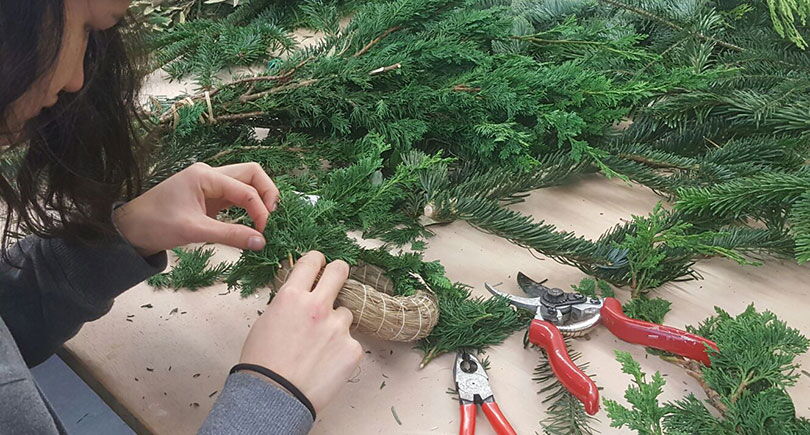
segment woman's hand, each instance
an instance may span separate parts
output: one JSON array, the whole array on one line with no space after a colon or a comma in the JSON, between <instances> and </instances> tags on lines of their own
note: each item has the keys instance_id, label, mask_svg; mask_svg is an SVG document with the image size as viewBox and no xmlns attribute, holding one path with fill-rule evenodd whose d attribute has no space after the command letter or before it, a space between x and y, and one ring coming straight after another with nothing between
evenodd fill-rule
<instances>
[{"instance_id":1,"label":"woman's hand","mask_svg":"<svg viewBox=\"0 0 810 435\"><path fill-rule=\"evenodd\" d=\"M346 382L358 364L363 354L362 346L348 333L352 322L352 313L344 307L332 308L339 291L347 279L349 268L344 261L335 261L325 266L324 254L314 251L303 256L296 264L285 284L281 287L269 306L253 326L243 346L240 362L264 366L284 377L299 389L312 403L316 412L320 412ZM321 279L316 279L323 269Z\"/></svg>"},{"instance_id":2,"label":"woman's hand","mask_svg":"<svg viewBox=\"0 0 810 435\"><path fill-rule=\"evenodd\" d=\"M122 235L145 257L164 250L196 242L216 242L243 249L260 250L265 244L263 233L269 213L275 210L279 195L277 188L261 166L255 163L245 163L213 168L203 163L197 163L172 176L138 197L116 209L113 219ZM229 224L215 220L217 213L231 206L243 207L255 223L255 229L239 224Z\"/></svg>"}]
</instances>

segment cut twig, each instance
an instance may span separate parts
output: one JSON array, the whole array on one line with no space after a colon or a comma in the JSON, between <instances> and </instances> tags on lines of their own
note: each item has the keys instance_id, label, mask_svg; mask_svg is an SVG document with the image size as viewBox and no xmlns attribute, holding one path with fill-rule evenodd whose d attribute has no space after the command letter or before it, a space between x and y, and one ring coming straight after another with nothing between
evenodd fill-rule
<instances>
[{"instance_id":1,"label":"cut twig","mask_svg":"<svg viewBox=\"0 0 810 435\"><path fill-rule=\"evenodd\" d=\"M452 89L453 91L460 92L478 93L481 89L480 87L471 87L465 84L456 84Z\"/></svg>"},{"instance_id":2,"label":"cut twig","mask_svg":"<svg viewBox=\"0 0 810 435\"><path fill-rule=\"evenodd\" d=\"M264 81L287 81L297 70L308 62L314 58L309 57L300 62L295 66L280 75L248 77L235 80L225 84L218 88L214 88L203 92L194 96L187 97L173 104L160 116L159 121L161 124L174 120L175 126L179 118L176 110L185 105L193 105L198 101L205 100L210 109L212 104L210 100L224 88L247 83L252 83ZM210 119L213 123L214 119L209 110Z\"/></svg>"},{"instance_id":3,"label":"cut twig","mask_svg":"<svg viewBox=\"0 0 810 435\"><path fill-rule=\"evenodd\" d=\"M318 79L306 79L297 82L293 82L285 85L279 86L260 92L248 95L243 95L238 99L242 102L247 102L256 100L268 95L270 95L282 92L307 86L318 82Z\"/></svg>"},{"instance_id":4,"label":"cut twig","mask_svg":"<svg viewBox=\"0 0 810 435\"><path fill-rule=\"evenodd\" d=\"M383 39L395 31L399 30L402 26L393 26L385 31L377 37L368 43L352 56L354 57L358 57L364 54Z\"/></svg>"},{"instance_id":5,"label":"cut twig","mask_svg":"<svg viewBox=\"0 0 810 435\"><path fill-rule=\"evenodd\" d=\"M373 70L368 73L370 75L376 75L384 73L393 70L401 68L401 63L397 63L395 64L378 68Z\"/></svg>"},{"instance_id":6,"label":"cut twig","mask_svg":"<svg viewBox=\"0 0 810 435\"><path fill-rule=\"evenodd\" d=\"M290 69L279 75L247 77L230 82L219 88L211 90L211 96L216 95L223 87L234 86L247 83L253 83L263 81L285 81L291 77L298 69L314 58L310 57L305 59Z\"/></svg>"},{"instance_id":7,"label":"cut twig","mask_svg":"<svg viewBox=\"0 0 810 435\"><path fill-rule=\"evenodd\" d=\"M266 113L262 111L256 111L254 112L241 113L221 115L217 117L217 121L230 121L242 119L253 118L261 116Z\"/></svg>"}]
</instances>

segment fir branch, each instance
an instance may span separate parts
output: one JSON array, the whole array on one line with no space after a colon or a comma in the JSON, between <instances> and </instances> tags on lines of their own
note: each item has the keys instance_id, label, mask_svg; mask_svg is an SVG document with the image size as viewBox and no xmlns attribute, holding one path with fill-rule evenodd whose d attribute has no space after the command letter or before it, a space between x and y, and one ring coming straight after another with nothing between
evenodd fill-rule
<instances>
[{"instance_id":1,"label":"fir branch","mask_svg":"<svg viewBox=\"0 0 810 435\"><path fill-rule=\"evenodd\" d=\"M810 189L795 202L789 216L789 221L791 224L791 230L795 235L795 242L796 258L800 263L810 261Z\"/></svg>"},{"instance_id":2,"label":"fir branch","mask_svg":"<svg viewBox=\"0 0 810 435\"><path fill-rule=\"evenodd\" d=\"M699 31L694 31L688 30L681 26L671 21L640 8L615 0L597 0L599 1L613 6L622 9L632 12L650 20L658 22L679 32L687 33L702 40L714 43L723 47L739 52L746 51L743 47L706 35Z\"/></svg>"},{"instance_id":3,"label":"fir branch","mask_svg":"<svg viewBox=\"0 0 810 435\"><path fill-rule=\"evenodd\" d=\"M540 351L544 357L534 370L533 380L542 386L538 394L543 395L542 403L547 405L546 413L549 415L540 422L545 434L552 435L590 435L597 432L592 426L598 420L594 417L589 415L585 412L583 404L567 390L553 371L545 352ZM571 351L570 342L566 339L565 344L570 357L582 371L587 370L587 363L576 362L581 358L581 353Z\"/></svg>"},{"instance_id":4,"label":"fir branch","mask_svg":"<svg viewBox=\"0 0 810 435\"><path fill-rule=\"evenodd\" d=\"M686 213L699 216L706 215L721 218L739 219L748 216L759 217L763 216L762 211L788 206L798 200L799 197L810 190L810 176L802 174L778 173L772 172L735 180L709 187L697 188L685 188L678 191L677 209Z\"/></svg>"}]
</instances>

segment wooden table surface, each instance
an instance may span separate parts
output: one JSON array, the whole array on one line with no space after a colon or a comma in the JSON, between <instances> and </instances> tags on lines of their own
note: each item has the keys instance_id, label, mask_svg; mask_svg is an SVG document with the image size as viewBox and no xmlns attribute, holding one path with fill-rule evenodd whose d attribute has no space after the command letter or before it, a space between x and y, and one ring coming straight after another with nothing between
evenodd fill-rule
<instances>
[{"instance_id":1,"label":"wooden table surface","mask_svg":"<svg viewBox=\"0 0 810 435\"><path fill-rule=\"evenodd\" d=\"M163 434L193 434L203 421L222 386L228 369L237 361L242 342L267 299L267 290L245 299L219 285L194 292L153 289L143 283L118 298L110 314L84 327L77 337L67 343L63 354L75 370L95 387L140 432ZM446 391L453 386L451 369L454 355L444 355L419 371L420 353L407 343L383 342L359 335L367 354L356 372L331 406L320 415L312 433L388 433L457 434L458 404ZM797 265L787 260L769 260L762 267L740 266L724 259L711 259L696 265L704 280L667 284L654 293L673 302L665 323L678 327L696 323L713 314L715 304L736 315L753 301L760 310L769 309L792 326L810 337L810 279L810 267ZM482 283L503 281L505 290L517 291L514 274L519 270L565 289L585 275L575 268L534 256L502 239L476 230L465 223L459 222L435 229L436 235L429 242L426 258L441 260L450 278L473 286L476 294L485 295ZM567 186L539 190L513 208L587 237L595 237L630 214L647 214L659 198L649 190L593 175ZM497 402L519 433L542 432L539 422L545 415L538 385L530 379L540 357L536 350L523 350L521 332L488 352L491 362L490 377ZM696 382L680 369L645 353L644 348L618 341L605 328L599 328L586 340L575 341L574 348L584 354L603 397L621 401L630 377L621 373L613 350L630 351L647 372L661 371L667 378L663 400L677 399L692 391L700 398L706 397ZM797 393L810 391L810 354L799 358L805 371L791 391L799 415L810 418L810 395ZM602 433L620 433L600 411L598 427ZM236 259L238 251L220 246L216 260ZM478 434L493 434L483 416L479 416ZM401 425L393 417L391 407L397 411Z\"/></svg>"}]
</instances>

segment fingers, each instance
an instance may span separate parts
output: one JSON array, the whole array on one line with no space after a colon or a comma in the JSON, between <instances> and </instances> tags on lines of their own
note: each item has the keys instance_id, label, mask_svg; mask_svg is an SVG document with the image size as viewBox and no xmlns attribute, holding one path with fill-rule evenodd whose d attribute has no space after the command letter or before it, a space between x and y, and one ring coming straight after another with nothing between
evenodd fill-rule
<instances>
[{"instance_id":1,"label":"fingers","mask_svg":"<svg viewBox=\"0 0 810 435\"><path fill-rule=\"evenodd\" d=\"M202 217L199 223L194 224L189 238L194 242L209 242L220 243L241 249L255 250L259 250L263 248L265 244L265 240L262 234L254 229L244 225L225 223L209 217Z\"/></svg>"},{"instance_id":2,"label":"fingers","mask_svg":"<svg viewBox=\"0 0 810 435\"><path fill-rule=\"evenodd\" d=\"M350 310L344 307L339 307L335 309L335 314L341 327L345 327L347 334L349 329L353 323L353 316Z\"/></svg>"},{"instance_id":3,"label":"fingers","mask_svg":"<svg viewBox=\"0 0 810 435\"><path fill-rule=\"evenodd\" d=\"M253 221L256 223L256 228L259 232L263 231L270 213L259 194L256 188L237 179L217 171L212 171L207 173L206 179L201 183L206 199L216 199L221 198L234 205L244 208Z\"/></svg>"},{"instance_id":4,"label":"fingers","mask_svg":"<svg viewBox=\"0 0 810 435\"><path fill-rule=\"evenodd\" d=\"M328 264L325 268L323 273L316 286L314 292L320 296L328 305L332 306L340 290L348 277L349 271L349 265L345 262L341 260L337 260Z\"/></svg>"},{"instance_id":5,"label":"fingers","mask_svg":"<svg viewBox=\"0 0 810 435\"><path fill-rule=\"evenodd\" d=\"M272 180L258 163L241 163L214 168L216 171L234 178L255 188L262 199L267 209L271 212L275 211L279 197L279 191Z\"/></svg>"},{"instance_id":6,"label":"fingers","mask_svg":"<svg viewBox=\"0 0 810 435\"><path fill-rule=\"evenodd\" d=\"M311 251L300 258L296 263L289 277L283 287L296 291L302 291L306 292L311 291L316 281L318 275L324 267L326 260L322 253L315 251Z\"/></svg>"}]
</instances>

